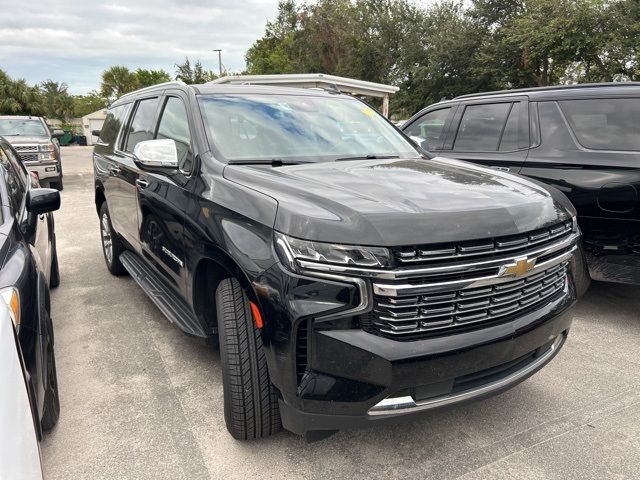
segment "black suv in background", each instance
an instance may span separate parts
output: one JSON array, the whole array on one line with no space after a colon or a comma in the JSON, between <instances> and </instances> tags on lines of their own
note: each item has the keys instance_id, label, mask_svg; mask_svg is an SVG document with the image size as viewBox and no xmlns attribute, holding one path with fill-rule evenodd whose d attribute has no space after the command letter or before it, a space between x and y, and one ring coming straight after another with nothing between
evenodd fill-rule
<instances>
[{"instance_id":1,"label":"black suv in background","mask_svg":"<svg viewBox=\"0 0 640 480\"><path fill-rule=\"evenodd\" d=\"M466 95L432 105L420 111L402 126L403 131L428 151L434 154L473 162L496 169L521 174L556 187L568 196L577 210L579 224L583 234L591 276L595 279L640 284L640 129L640 83L603 83L513 90Z\"/></svg>"},{"instance_id":2,"label":"black suv in background","mask_svg":"<svg viewBox=\"0 0 640 480\"><path fill-rule=\"evenodd\" d=\"M110 108L94 152L95 198L107 268L116 276L128 271L166 316L182 330L196 337L219 336L227 429L238 439L258 438L284 428L317 439L339 429L388 421L430 409L497 393L525 379L551 360L565 341L572 320L567 310L588 286L574 209L563 194L530 181L462 162L430 160L378 113L354 98L334 92L241 85L191 85L171 83L141 90L118 99Z\"/></svg>"},{"instance_id":3,"label":"black suv in background","mask_svg":"<svg viewBox=\"0 0 640 480\"><path fill-rule=\"evenodd\" d=\"M54 221L52 212L60 207L60 195L57 190L39 187L38 183L31 177L10 144L0 136L0 294L8 306L14 323L26 369L26 380L39 439L43 430L51 429L57 422L60 409L54 348L54 333L50 310L50 287L57 287L60 281L58 266ZM11 412L2 412L2 415L11 415Z\"/></svg>"}]
</instances>

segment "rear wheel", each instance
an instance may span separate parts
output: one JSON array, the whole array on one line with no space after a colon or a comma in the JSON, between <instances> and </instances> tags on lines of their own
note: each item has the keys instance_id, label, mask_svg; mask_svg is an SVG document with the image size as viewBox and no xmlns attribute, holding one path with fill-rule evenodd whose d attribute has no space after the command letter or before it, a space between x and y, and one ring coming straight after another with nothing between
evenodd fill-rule
<instances>
[{"instance_id":1,"label":"rear wheel","mask_svg":"<svg viewBox=\"0 0 640 480\"><path fill-rule=\"evenodd\" d=\"M240 440L260 438L271 435L281 429L278 401L276 391L270 381L264 350L259 329L255 326L248 299L238 281L234 279L225 279L219 285L216 292L216 302L224 393L224 411L226 426L233 437Z\"/></svg>"},{"instance_id":2,"label":"rear wheel","mask_svg":"<svg viewBox=\"0 0 640 480\"><path fill-rule=\"evenodd\" d=\"M113 230L106 201L100 207L100 227L103 253L107 267L113 275L120 276L127 273L119 258L125 249L117 233Z\"/></svg>"},{"instance_id":3,"label":"rear wheel","mask_svg":"<svg viewBox=\"0 0 640 480\"><path fill-rule=\"evenodd\" d=\"M60 412L60 407L54 347L53 327L50 319L48 317L48 334L46 340L46 364L47 386L45 393L43 405L43 413L41 421L42 430L51 430L56 424L59 418Z\"/></svg>"}]
</instances>

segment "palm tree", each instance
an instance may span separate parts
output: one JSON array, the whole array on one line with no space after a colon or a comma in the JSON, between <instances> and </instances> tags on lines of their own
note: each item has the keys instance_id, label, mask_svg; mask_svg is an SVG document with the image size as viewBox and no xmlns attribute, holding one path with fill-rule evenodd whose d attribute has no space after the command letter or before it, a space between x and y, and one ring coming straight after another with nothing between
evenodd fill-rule
<instances>
[{"instance_id":1,"label":"palm tree","mask_svg":"<svg viewBox=\"0 0 640 480\"><path fill-rule=\"evenodd\" d=\"M39 90L35 87L30 87L24 79L12 80L4 71L0 70L0 113L11 114L16 114L39 115L42 113L42 100Z\"/></svg>"},{"instance_id":2,"label":"palm tree","mask_svg":"<svg viewBox=\"0 0 640 480\"><path fill-rule=\"evenodd\" d=\"M102 72L102 81L100 89L101 95L110 99L114 99L126 93L136 90L138 87L138 79L135 72L130 71L126 66L113 66Z\"/></svg>"}]
</instances>

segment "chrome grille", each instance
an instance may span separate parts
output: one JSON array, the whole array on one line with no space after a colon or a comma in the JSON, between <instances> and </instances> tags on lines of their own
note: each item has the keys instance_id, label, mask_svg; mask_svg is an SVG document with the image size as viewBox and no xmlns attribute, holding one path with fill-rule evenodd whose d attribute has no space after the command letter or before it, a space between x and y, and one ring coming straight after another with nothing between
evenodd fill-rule
<instances>
[{"instance_id":1,"label":"chrome grille","mask_svg":"<svg viewBox=\"0 0 640 480\"><path fill-rule=\"evenodd\" d=\"M374 308L370 316L371 327L386 335L399 336L412 335L462 327L479 322L485 322L505 317L546 302L551 297L564 290L567 277L567 261L526 277L484 286L406 296L374 296Z\"/></svg>"},{"instance_id":2,"label":"chrome grille","mask_svg":"<svg viewBox=\"0 0 640 480\"><path fill-rule=\"evenodd\" d=\"M37 153L38 151L38 145L13 145L13 147L16 151L20 153L25 152L33 152Z\"/></svg>"},{"instance_id":3,"label":"chrome grille","mask_svg":"<svg viewBox=\"0 0 640 480\"><path fill-rule=\"evenodd\" d=\"M38 154L36 153L20 153L19 155L22 162L29 162L38 161Z\"/></svg>"},{"instance_id":4,"label":"chrome grille","mask_svg":"<svg viewBox=\"0 0 640 480\"><path fill-rule=\"evenodd\" d=\"M395 257L399 265L432 264L443 261L450 262L470 258L499 256L505 253L516 253L527 250L533 247L543 247L548 244L556 242L572 235L573 223L570 219L550 227L529 232L523 234L476 241L471 241L449 244L414 246L403 247L395 249Z\"/></svg>"}]
</instances>

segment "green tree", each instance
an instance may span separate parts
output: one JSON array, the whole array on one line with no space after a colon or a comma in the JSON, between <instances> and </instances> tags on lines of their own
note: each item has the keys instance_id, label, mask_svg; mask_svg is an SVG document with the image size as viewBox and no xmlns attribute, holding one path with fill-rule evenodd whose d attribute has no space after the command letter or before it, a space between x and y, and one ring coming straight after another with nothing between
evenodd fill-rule
<instances>
[{"instance_id":1,"label":"green tree","mask_svg":"<svg viewBox=\"0 0 640 480\"><path fill-rule=\"evenodd\" d=\"M40 92L36 87L29 86L25 79L13 80L4 71L0 70L0 114L31 115L43 115L43 104Z\"/></svg>"},{"instance_id":2,"label":"green tree","mask_svg":"<svg viewBox=\"0 0 640 480\"><path fill-rule=\"evenodd\" d=\"M57 82L50 79L38 85L40 91L43 104L44 115L48 118L55 118L60 119L66 122L73 116L74 110L73 98L68 94L68 86L64 83Z\"/></svg>"},{"instance_id":3,"label":"green tree","mask_svg":"<svg viewBox=\"0 0 640 480\"><path fill-rule=\"evenodd\" d=\"M169 73L164 70L160 69L156 70L150 69L146 69L138 68L135 72L138 82L139 88L142 88L162 83L171 81L171 77Z\"/></svg>"},{"instance_id":4,"label":"green tree","mask_svg":"<svg viewBox=\"0 0 640 480\"><path fill-rule=\"evenodd\" d=\"M176 80L180 80L188 84L200 84L209 82L219 77L210 70L205 70L200 61L201 60L197 60L192 64L188 57L185 57L185 61L181 64L176 64Z\"/></svg>"},{"instance_id":5,"label":"green tree","mask_svg":"<svg viewBox=\"0 0 640 480\"><path fill-rule=\"evenodd\" d=\"M73 97L74 109L74 117L78 118L102 109L106 108L110 102L96 91L92 91L85 95L77 95Z\"/></svg>"},{"instance_id":6,"label":"green tree","mask_svg":"<svg viewBox=\"0 0 640 480\"><path fill-rule=\"evenodd\" d=\"M103 72L101 78L100 94L104 97L111 99L114 99L119 97L126 93L131 92L139 88L138 78L135 72L130 71L126 66L112 66Z\"/></svg>"}]
</instances>

